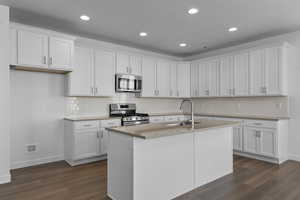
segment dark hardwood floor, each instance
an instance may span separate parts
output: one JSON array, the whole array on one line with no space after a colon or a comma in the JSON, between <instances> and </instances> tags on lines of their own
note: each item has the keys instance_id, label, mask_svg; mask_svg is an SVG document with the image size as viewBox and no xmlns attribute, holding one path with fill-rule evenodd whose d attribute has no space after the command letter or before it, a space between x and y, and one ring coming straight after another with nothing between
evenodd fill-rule
<instances>
[{"instance_id":1,"label":"dark hardwood floor","mask_svg":"<svg viewBox=\"0 0 300 200\"><path fill-rule=\"evenodd\" d=\"M31 167L12 171L12 183L3 185L0 185L0 200L109 200L106 196L106 161L105 161L74 167L70 167L64 162L59 162ZM246 158L240 157L234 157L234 173L179 197L175 200L300 200L300 162L289 161L280 166Z\"/></svg>"}]
</instances>

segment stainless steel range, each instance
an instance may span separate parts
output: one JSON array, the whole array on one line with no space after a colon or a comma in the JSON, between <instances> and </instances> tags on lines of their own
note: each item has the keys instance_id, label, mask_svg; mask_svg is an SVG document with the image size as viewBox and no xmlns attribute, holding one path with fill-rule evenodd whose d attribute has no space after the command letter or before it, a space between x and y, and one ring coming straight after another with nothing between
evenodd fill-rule
<instances>
[{"instance_id":1,"label":"stainless steel range","mask_svg":"<svg viewBox=\"0 0 300 200\"><path fill-rule=\"evenodd\" d=\"M136 113L136 104L110 104L109 108L110 110L110 116L113 117L121 117L121 120L122 126L130 126L134 125L145 124L149 123L149 116L148 114L140 113Z\"/></svg>"}]
</instances>

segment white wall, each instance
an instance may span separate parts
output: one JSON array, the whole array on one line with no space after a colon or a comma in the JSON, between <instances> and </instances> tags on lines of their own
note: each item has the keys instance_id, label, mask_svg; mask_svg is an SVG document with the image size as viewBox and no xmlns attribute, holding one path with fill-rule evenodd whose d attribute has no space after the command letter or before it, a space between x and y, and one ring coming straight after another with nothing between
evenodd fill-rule
<instances>
[{"instance_id":1,"label":"white wall","mask_svg":"<svg viewBox=\"0 0 300 200\"><path fill-rule=\"evenodd\" d=\"M10 159L9 146L10 142L9 141L10 137L9 136L9 117L10 113L9 108L9 8L4 6L0 6L0 89L1 93L0 104L0 183L10 182L10 166L9 157Z\"/></svg>"},{"instance_id":2,"label":"white wall","mask_svg":"<svg viewBox=\"0 0 300 200\"><path fill-rule=\"evenodd\" d=\"M289 83L288 90L289 90L288 94L289 96L288 100L287 109L289 106L289 115L291 118L289 121L289 150L290 158L296 160L300 161L300 136L299 132L300 128L300 88L299 90L300 80L299 76L300 74L300 31L291 33L265 39L249 43L222 49L214 51L199 55L197 55L186 58L186 60L190 60L197 59L214 56L235 51L242 49L249 48L269 43L288 42L295 47L296 60L289 65L288 70L288 79ZM261 101L265 103L269 102L269 104L274 107L275 104L272 98ZM199 102L198 105L205 107L207 100L200 100L200 104ZM237 101L233 100L230 102L231 106L236 106L236 102ZM279 110L275 107L274 115L278 114ZM255 99L250 99L246 101L255 102ZM266 108L262 108L262 112L265 112ZM258 106L262 107L263 104L257 104ZM211 112L211 110L206 110L206 112ZM284 102L287 100L279 100ZM228 110L227 110L227 112L233 112ZM213 105L209 107L213 108ZM257 109L254 110L257 111Z\"/></svg>"},{"instance_id":3,"label":"white wall","mask_svg":"<svg viewBox=\"0 0 300 200\"><path fill-rule=\"evenodd\" d=\"M12 168L18 168L63 159L63 141L64 129L63 120L65 112L64 81L64 75L30 72L18 71L10 70L11 86L11 162ZM37 150L31 153L27 152L27 144L33 144L37 145Z\"/></svg>"}]
</instances>

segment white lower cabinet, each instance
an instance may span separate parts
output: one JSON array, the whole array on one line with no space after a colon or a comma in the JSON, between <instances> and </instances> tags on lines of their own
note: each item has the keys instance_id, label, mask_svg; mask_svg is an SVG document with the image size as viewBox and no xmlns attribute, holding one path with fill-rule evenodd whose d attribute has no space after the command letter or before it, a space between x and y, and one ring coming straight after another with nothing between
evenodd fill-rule
<instances>
[{"instance_id":1,"label":"white lower cabinet","mask_svg":"<svg viewBox=\"0 0 300 200\"><path fill-rule=\"evenodd\" d=\"M78 160L86 158L94 157L99 155L99 134L97 129L87 129L85 130L79 131L75 131L74 134L74 154L73 158L74 160Z\"/></svg>"},{"instance_id":2,"label":"white lower cabinet","mask_svg":"<svg viewBox=\"0 0 300 200\"><path fill-rule=\"evenodd\" d=\"M274 129L261 128L251 127L245 127L245 142L244 140L245 148L245 152L256 154L269 157L273 157L273 158L277 156L277 147L276 130Z\"/></svg>"},{"instance_id":3,"label":"white lower cabinet","mask_svg":"<svg viewBox=\"0 0 300 200\"><path fill-rule=\"evenodd\" d=\"M241 126L237 126L239 127L234 127L233 130L233 149L237 151L243 151L243 127Z\"/></svg>"},{"instance_id":4,"label":"white lower cabinet","mask_svg":"<svg viewBox=\"0 0 300 200\"><path fill-rule=\"evenodd\" d=\"M287 160L287 148L288 126L288 120L269 121L267 120L246 120L234 118L226 118L216 117L215 119L219 120L234 121L238 121L241 123L239 126L233 127L233 149L235 154L243 156L249 157L266 161L279 164ZM202 116L197 116L196 119L207 118Z\"/></svg>"},{"instance_id":5,"label":"white lower cabinet","mask_svg":"<svg viewBox=\"0 0 300 200\"><path fill-rule=\"evenodd\" d=\"M109 127L118 126L121 124L120 119L114 120L89 121L65 121L65 150L64 148L65 154L65 160L72 166L91 162L99 160L106 159L108 138L108 132L105 128Z\"/></svg>"}]
</instances>

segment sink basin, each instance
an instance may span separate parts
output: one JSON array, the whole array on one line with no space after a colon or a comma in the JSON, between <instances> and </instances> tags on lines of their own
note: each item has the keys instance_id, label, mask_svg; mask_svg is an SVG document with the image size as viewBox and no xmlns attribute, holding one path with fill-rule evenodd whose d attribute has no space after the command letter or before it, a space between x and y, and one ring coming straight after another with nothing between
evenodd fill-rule
<instances>
[{"instance_id":1,"label":"sink basin","mask_svg":"<svg viewBox=\"0 0 300 200\"><path fill-rule=\"evenodd\" d=\"M181 121L183 122L170 123L166 125L172 127L179 126L185 126L192 125L192 122L190 121ZM195 121L194 124L196 125L200 124L200 121Z\"/></svg>"}]
</instances>

